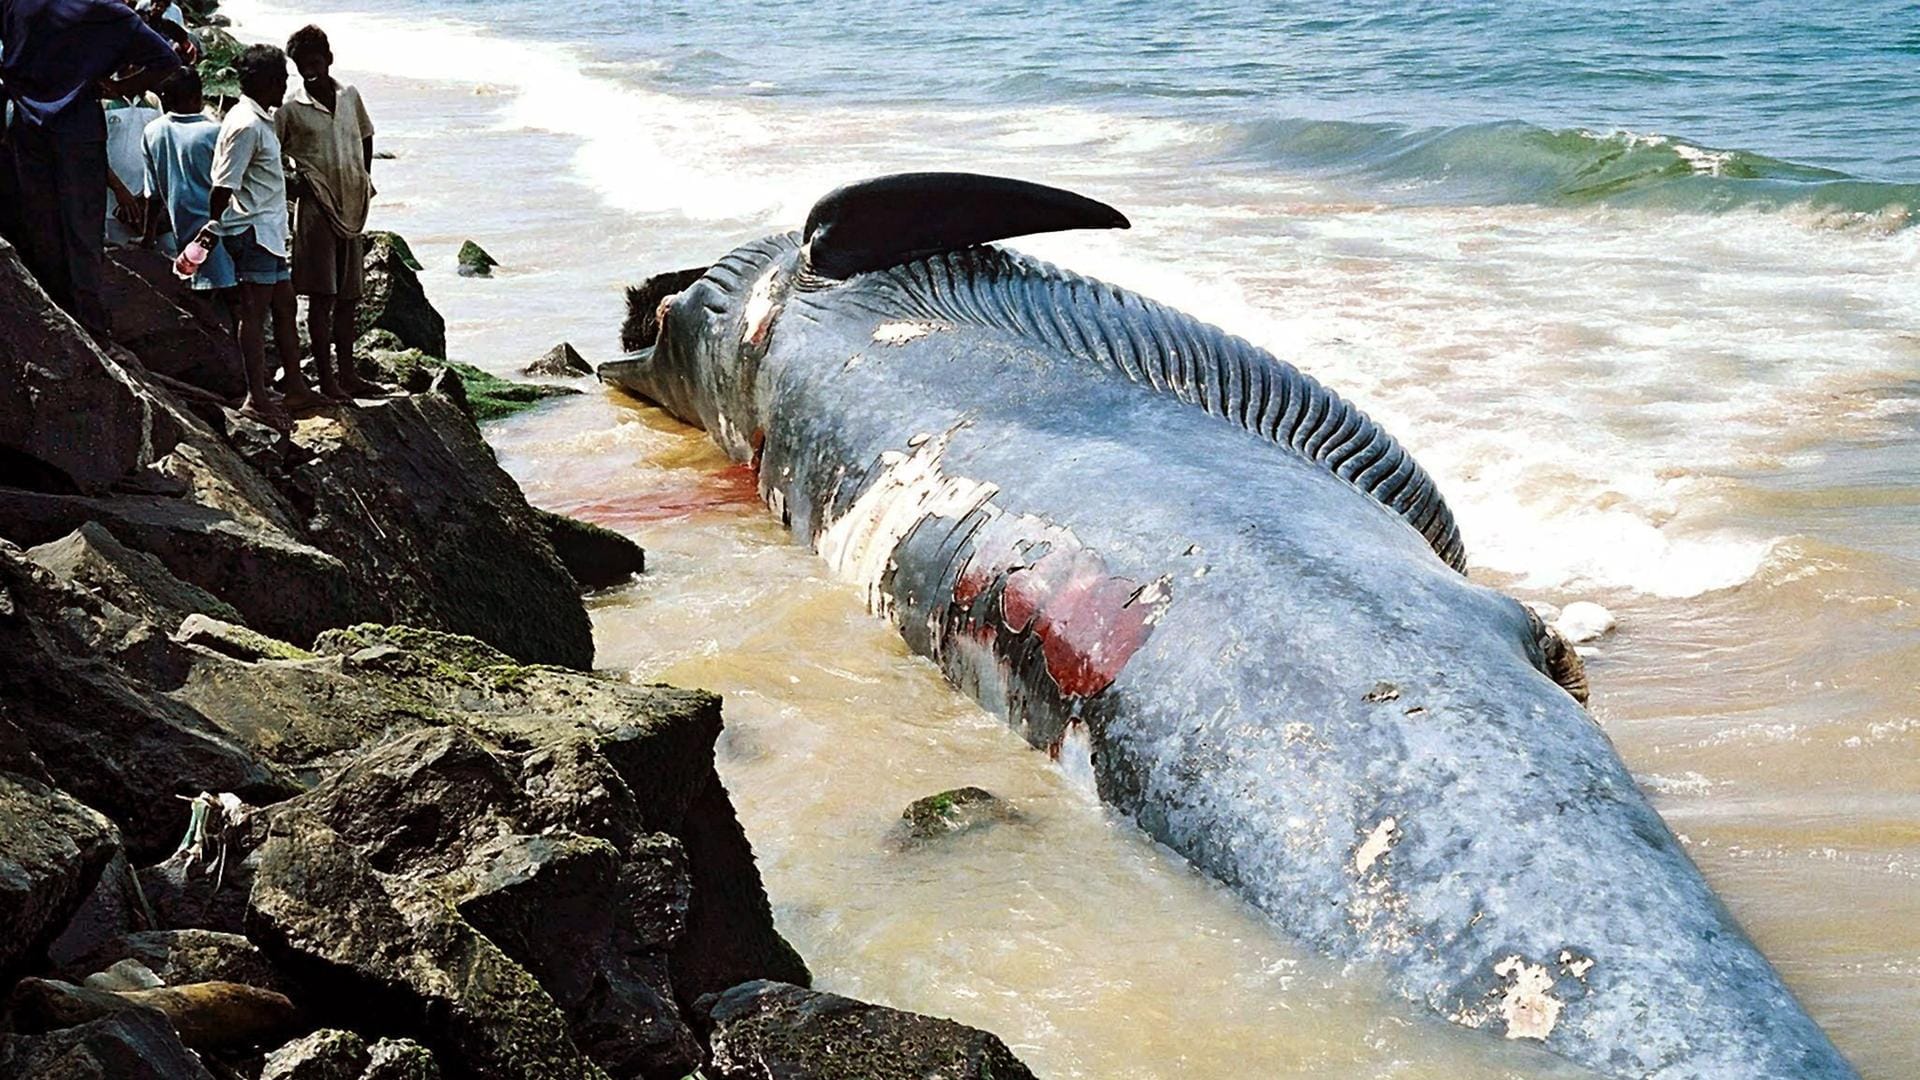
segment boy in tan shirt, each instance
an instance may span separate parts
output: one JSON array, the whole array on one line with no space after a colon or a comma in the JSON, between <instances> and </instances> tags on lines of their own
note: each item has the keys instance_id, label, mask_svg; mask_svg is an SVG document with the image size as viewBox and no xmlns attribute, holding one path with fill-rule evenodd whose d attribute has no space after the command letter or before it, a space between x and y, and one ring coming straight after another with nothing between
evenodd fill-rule
<instances>
[{"instance_id":1,"label":"boy in tan shirt","mask_svg":"<svg viewBox=\"0 0 1920 1080\"><path fill-rule=\"evenodd\" d=\"M294 169L288 188L295 197L292 267L293 291L309 300L309 330L322 394L337 398L379 396L384 390L360 376L353 361L357 308L363 290L364 230L373 189L370 177L374 129L356 89L330 77L333 55L325 32L311 24L292 34L286 51L302 77L274 118L282 149Z\"/></svg>"}]
</instances>

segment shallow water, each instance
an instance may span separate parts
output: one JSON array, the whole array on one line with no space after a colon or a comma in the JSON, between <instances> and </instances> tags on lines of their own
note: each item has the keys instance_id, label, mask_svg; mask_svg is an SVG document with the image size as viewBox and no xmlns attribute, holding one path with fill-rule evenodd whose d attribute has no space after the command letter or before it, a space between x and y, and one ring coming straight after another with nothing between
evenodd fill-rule
<instances>
[{"instance_id":1,"label":"shallow water","mask_svg":"<svg viewBox=\"0 0 1920 1080\"><path fill-rule=\"evenodd\" d=\"M1136 223L1131 233L1040 238L1017 246L1187 308L1278 352L1359 402L1416 452L1457 508L1476 578L1550 604L1596 599L1621 619L1589 656L1595 714L1716 888L1864 1076L1920 1076L1920 296L1920 235L1904 213L1917 163L1909 86L1889 77L1915 39L1877 34L1873 4L1836 17L1831 42L1866 41L1853 85L1833 75L1834 57L1783 77L1751 27L1727 27L1697 61L1656 63L1634 93L1548 72L1534 110L1484 75L1504 58L1496 41L1418 86L1385 59L1342 65L1331 44L1266 81L1268 99L1216 106L1183 66L1182 96L1150 93L1157 47L1183 49L1176 27L1135 34L1132 88L1064 89L949 63L913 89L858 103L831 78L754 87L693 8L620 33L612 9L582 9L602 37L567 45L565 25L525 8L424 3L323 19L397 161L380 163L375 222L413 240L458 357L505 374L565 338L595 361L612 358L623 286L658 270L706 263L740 239L797 226L814 197L841 179L889 169L962 166L1045 177L1118 203ZM494 427L489 434L534 501L624 528L650 549L644 582L594 600L602 664L727 694L722 767L760 856L780 922L828 987L989 1027L1046 1076L1572 1076L1528 1049L1462 1035L1379 996L1369 971L1340 971L1289 948L1241 905L1098 807L1085 788L951 691L808 552L791 546L702 434L597 391ZM1701 165L1597 199L1567 196L1564 132L1585 127L1576 156L1639 149L1652 132L1688 148L1736 146L1789 169L1836 169L1880 184L1857 203L1821 204L1818 177L1792 178L1781 209ZM912 798L971 782L1013 799L1030 821L913 855L887 849L889 823ZM742 30L735 53L793 56L813 40L802 23ZM453 250L472 235L505 264L491 282L453 276ZM227 5L244 29L282 38L300 19L242 0Z\"/></svg>"}]
</instances>

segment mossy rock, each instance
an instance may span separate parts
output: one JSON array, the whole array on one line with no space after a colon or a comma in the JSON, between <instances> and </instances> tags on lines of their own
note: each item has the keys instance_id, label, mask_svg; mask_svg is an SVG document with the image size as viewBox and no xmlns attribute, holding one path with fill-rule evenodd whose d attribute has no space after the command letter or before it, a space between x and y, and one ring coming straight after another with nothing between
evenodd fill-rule
<instances>
[{"instance_id":1,"label":"mossy rock","mask_svg":"<svg viewBox=\"0 0 1920 1080\"><path fill-rule=\"evenodd\" d=\"M491 276L492 269L500 263L475 242L469 239L463 243L457 254L457 263L458 273L462 276Z\"/></svg>"},{"instance_id":2,"label":"mossy rock","mask_svg":"<svg viewBox=\"0 0 1920 1080\"><path fill-rule=\"evenodd\" d=\"M365 235L368 247L378 244L384 244L391 247L402 263L412 270L419 271L425 269L412 251L407 241L399 234L384 230L369 230Z\"/></svg>"},{"instance_id":3,"label":"mossy rock","mask_svg":"<svg viewBox=\"0 0 1920 1080\"><path fill-rule=\"evenodd\" d=\"M439 371L450 371L458 375L463 385L470 414L477 422L496 420L519 413L551 398L581 393L577 388L557 385L520 383L503 379L469 365L434 357L420 350L369 347L397 342L389 332L374 330L361 338L360 353L363 364L371 365L373 377L397 384L411 393L427 392Z\"/></svg>"},{"instance_id":4,"label":"mossy rock","mask_svg":"<svg viewBox=\"0 0 1920 1080\"><path fill-rule=\"evenodd\" d=\"M534 508L536 518L545 528L557 555L578 584L589 590L613 587L628 583L646 569L645 552L641 546L622 534L593 523Z\"/></svg>"},{"instance_id":5,"label":"mossy rock","mask_svg":"<svg viewBox=\"0 0 1920 1080\"><path fill-rule=\"evenodd\" d=\"M242 661L251 662L262 660L310 660L314 654L288 643L237 624L196 613L187 616L173 636L176 642L204 647Z\"/></svg>"},{"instance_id":6,"label":"mossy rock","mask_svg":"<svg viewBox=\"0 0 1920 1080\"><path fill-rule=\"evenodd\" d=\"M402 625L362 623L350 627L325 631L315 641L315 652L325 655L344 655L370 648L390 646L417 654L470 674L501 666L514 666L519 663L505 653L478 639L469 636Z\"/></svg>"},{"instance_id":7,"label":"mossy rock","mask_svg":"<svg viewBox=\"0 0 1920 1080\"><path fill-rule=\"evenodd\" d=\"M979 787L966 786L916 800L903 811L895 838L897 846L912 847L943 837L984 829L1000 823L1010 823L1024 820L1019 812L991 793Z\"/></svg>"}]
</instances>

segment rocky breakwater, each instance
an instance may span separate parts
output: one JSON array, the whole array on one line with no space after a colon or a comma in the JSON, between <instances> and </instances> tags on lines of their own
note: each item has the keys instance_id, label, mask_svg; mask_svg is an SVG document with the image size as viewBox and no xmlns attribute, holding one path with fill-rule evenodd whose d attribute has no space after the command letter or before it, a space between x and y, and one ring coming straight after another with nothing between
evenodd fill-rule
<instances>
[{"instance_id":1,"label":"rocky breakwater","mask_svg":"<svg viewBox=\"0 0 1920 1080\"><path fill-rule=\"evenodd\" d=\"M812 993L806 965L778 934L747 840L713 764L722 706L714 695L597 675L581 590L626 581L644 562L631 540L531 508L488 451L462 369L403 340L374 358L415 392L306 415L286 434L247 423L223 403L227 357L182 354L220 343L167 278L126 272L128 343L100 346L49 303L8 247L0 243L0 1036L0 1077L299 1078L817 1076L1025 1076L997 1038L959 1025ZM392 245L376 245L394 283L374 307L387 326L431 327L423 293Z\"/></svg>"}]
</instances>

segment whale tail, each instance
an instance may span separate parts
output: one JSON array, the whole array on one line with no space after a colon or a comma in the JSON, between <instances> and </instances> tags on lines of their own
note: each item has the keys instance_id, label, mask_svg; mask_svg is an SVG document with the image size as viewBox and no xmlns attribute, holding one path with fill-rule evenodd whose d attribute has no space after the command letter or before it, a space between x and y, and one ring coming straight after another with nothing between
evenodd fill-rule
<instances>
[{"instance_id":1,"label":"whale tail","mask_svg":"<svg viewBox=\"0 0 1920 1080\"><path fill-rule=\"evenodd\" d=\"M836 281L935 254L1022 235L1078 229L1130 228L1127 218L1111 206L1066 190L1014 179L958 172L899 173L846 185L824 196L811 210L804 231L810 272Z\"/></svg>"}]
</instances>

